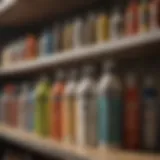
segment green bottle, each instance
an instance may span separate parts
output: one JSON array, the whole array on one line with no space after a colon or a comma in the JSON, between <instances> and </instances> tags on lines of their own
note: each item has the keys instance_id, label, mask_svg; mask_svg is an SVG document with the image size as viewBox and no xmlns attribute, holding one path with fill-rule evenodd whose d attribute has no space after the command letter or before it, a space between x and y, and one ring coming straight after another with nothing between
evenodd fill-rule
<instances>
[{"instance_id":1,"label":"green bottle","mask_svg":"<svg viewBox=\"0 0 160 160\"><path fill-rule=\"evenodd\" d=\"M48 136L50 132L49 117L50 117L49 114L49 97L50 85L47 77L46 76L42 76L36 87L36 100L35 117L35 129L37 134L43 136Z\"/></svg>"}]
</instances>

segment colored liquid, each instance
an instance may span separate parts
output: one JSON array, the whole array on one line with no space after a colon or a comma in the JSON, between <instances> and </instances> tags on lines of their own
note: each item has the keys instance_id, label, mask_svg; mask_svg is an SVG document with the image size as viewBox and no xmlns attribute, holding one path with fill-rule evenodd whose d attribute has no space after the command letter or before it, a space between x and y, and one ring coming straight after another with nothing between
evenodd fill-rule
<instances>
[{"instance_id":1,"label":"colored liquid","mask_svg":"<svg viewBox=\"0 0 160 160\"><path fill-rule=\"evenodd\" d=\"M38 51L37 50L37 40L35 36L31 35L29 35L28 37L27 35L26 44L26 56L25 54L26 59L35 59L37 56Z\"/></svg>"},{"instance_id":2,"label":"colored liquid","mask_svg":"<svg viewBox=\"0 0 160 160\"><path fill-rule=\"evenodd\" d=\"M140 146L140 104L139 99L138 88L132 88L127 90L126 91L125 96L125 100L124 117L124 144L126 148L131 149L138 149Z\"/></svg>"},{"instance_id":3,"label":"colored liquid","mask_svg":"<svg viewBox=\"0 0 160 160\"><path fill-rule=\"evenodd\" d=\"M133 35L137 33L138 33L139 27L139 20L138 7L138 3L137 3L133 1L133 3L132 1L127 9L125 23L125 31L126 35Z\"/></svg>"},{"instance_id":4,"label":"colored liquid","mask_svg":"<svg viewBox=\"0 0 160 160\"><path fill-rule=\"evenodd\" d=\"M96 36L97 42L101 42L105 41L109 39L109 25L108 27L109 23L108 20L108 16L104 14L103 14L99 16L97 20L96 27Z\"/></svg>"},{"instance_id":5,"label":"colored liquid","mask_svg":"<svg viewBox=\"0 0 160 160\"><path fill-rule=\"evenodd\" d=\"M48 101L49 99L48 100L49 92L49 85L45 82L43 82L39 84L36 90L36 107L35 112L36 110L35 115L35 126L36 132L40 135L44 136L48 136L50 132L49 119L49 112L50 114L49 109Z\"/></svg>"},{"instance_id":6,"label":"colored liquid","mask_svg":"<svg viewBox=\"0 0 160 160\"><path fill-rule=\"evenodd\" d=\"M63 100L64 84L62 83L57 83L57 85L56 83L54 87L53 85L53 88L51 92L51 105L50 103L51 107L51 130L52 134L51 132L53 138L60 141L61 139L62 141L64 133L63 128L64 128L63 124L64 126L63 120L64 116L63 115L64 113Z\"/></svg>"},{"instance_id":7,"label":"colored liquid","mask_svg":"<svg viewBox=\"0 0 160 160\"><path fill-rule=\"evenodd\" d=\"M75 136L76 132L75 134L76 120L76 99L74 95L69 95L71 96L66 96L64 102L64 140L71 143L75 142L75 138L76 134Z\"/></svg>"},{"instance_id":8,"label":"colored liquid","mask_svg":"<svg viewBox=\"0 0 160 160\"><path fill-rule=\"evenodd\" d=\"M109 90L111 91L107 91L107 93L99 97L99 102L98 100L99 108L98 112L99 114L98 119L99 127L98 132L99 130L99 139L100 145L108 144L119 145L121 144L122 137L121 132L122 123L121 125L122 118L121 120L122 108L122 102L121 97L119 93L119 91L113 90Z\"/></svg>"}]
</instances>

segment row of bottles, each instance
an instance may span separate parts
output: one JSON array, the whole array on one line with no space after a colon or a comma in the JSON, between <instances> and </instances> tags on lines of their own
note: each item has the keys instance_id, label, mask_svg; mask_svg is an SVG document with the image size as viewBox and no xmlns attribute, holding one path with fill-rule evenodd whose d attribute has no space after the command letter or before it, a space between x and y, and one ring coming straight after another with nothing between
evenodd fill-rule
<instances>
[{"instance_id":1,"label":"row of bottles","mask_svg":"<svg viewBox=\"0 0 160 160\"><path fill-rule=\"evenodd\" d=\"M115 64L111 61L106 61L102 67L102 74L98 82L94 77L95 70L93 66L85 66L82 71L81 79L79 79L77 69L72 69L67 72L70 74L64 74L63 70L57 71L55 80L51 86L51 84L46 76L42 76L38 82L33 85L24 84L20 87L12 85L6 85L1 93L0 102L0 122L26 131L35 132L45 138L47 137L51 137L56 140L68 143L74 143L79 146L90 146L94 147L99 146L123 146L129 149L140 149L138 148L154 149L158 148L158 143L159 138L160 126L158 115L160 113L158 96L159 96L158 88L156 84L155 79L152 75L148 75L143 78L143 85L139 86L138 77L135 72L128 73L124 79L124 86L115 70Z\"/></svg>"},{"instance_id":2,"label":"row of bottles","mask_svg":"<svg viewBox=\"0 0 160 160\"><path fill-rule=\"evenodd\" d=\"M124 8L124 0L120 1L113 0L111 9L106 9L110 7L110 3L106 4L102 9L93 10L85 16L78 16L72 20L67 21L59 23L54 22L54 25L46 28L42 32L38 37L32 34L28 35L24 38L15 41L9 45L4 48L2 55L2 65L7 66L15 64L20 61L24 61L46 56L49 55L53 55L53 53L57 53L62 51L79 48L84 46L98 43L107 42L118 39L128 36L133 36L138 34L142 34L149 31L157 31L159 28L159 20L158 18L160 5L158 0L129 0Z\"/></svg>"}]
</instances>

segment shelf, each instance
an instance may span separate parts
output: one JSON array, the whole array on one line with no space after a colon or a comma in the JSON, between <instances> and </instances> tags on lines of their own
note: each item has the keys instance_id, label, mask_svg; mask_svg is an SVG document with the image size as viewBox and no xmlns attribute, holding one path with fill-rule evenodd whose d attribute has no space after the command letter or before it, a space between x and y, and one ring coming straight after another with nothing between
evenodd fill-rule
<instances>
[{"instance_id":1,"label":"shelf","mask_svg":"<svg viewBox=\"0 0 160 160\"><path fill-rule=\"evenodd\" d=\"M21 26L28 25L32 23L40 22L44 20L44 23L52 17L53 20L55 16L63 14L68 13L77 9L80 9L86 6L90 5L96 1L97 0L86 0L85 2L80 0L76 0L76 4L74 0L28 0L7 0L11 2L9 3L5 3L2 8L0 14L0 26Z\"/></svg>"},{"instance_id":2,"label":"shelf","mask_svg":"<svg viewBox=\"0 0 160 160\"><path fill-rule=\"evenodd\" d=\"M160 159L160 155L158 154L131 152L127 152L117 149L107 149L101 148L92 149L76 147L75 145L66 144L55 142L54 140L50 139L43 139L34 134L28 133L26 133L22 131L14 129L12 129L3 125L0 125L0 137L6 140L8 140L18 145L29 148L35 151L37 151L47 155L60 157L61 158L69 159L86 160L107 160L105 159L114 160L158 160Z\"/></svg>"},{"instance_id":3,"label":"shelf","mask_svg":"<svg viewBox=\"0 0 160 160\"><path fill-rule=\"evenodd\" d=\"M22 62L11 66L5 67L0 68L0 76L6 76L19 74L29 72L35 70L39 70L40 68L44 68L48 66L59 66L63 64L71 64L74 62L80 61L88 59L92 59L93 57L97 58L101 56L112 55L117 54L115 55L120 55L122 51L130 50L128 51L131 52L131 48L133 51L133 48L138 50L138 47L143 46L144 48L148 46L153 43L153 44L158 42L159 45L160 43L160 32L159 30L157 31L152 33L148 33L143 35L139 35L132 37L123 38L123 39L104 43L102 44L98 44L81 48L74 49L70 51L67 51L59 53L55 53L51 56L45 57L30 61ZM131 54L129 53L127 52L127 54ZM153 48L152 51L153 53Z\"/></svg>"}]
</instances>

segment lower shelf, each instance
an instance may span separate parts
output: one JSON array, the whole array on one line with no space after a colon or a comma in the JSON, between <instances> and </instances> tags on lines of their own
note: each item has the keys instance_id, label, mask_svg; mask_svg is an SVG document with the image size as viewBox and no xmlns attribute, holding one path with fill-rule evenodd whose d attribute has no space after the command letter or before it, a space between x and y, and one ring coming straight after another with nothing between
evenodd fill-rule
<instances>
[{"instance_id":1,"label":"lower shelf","mask_svg":"<svg viewBox=\"0 0 160 160\"><path fill-rule=\"evenodd\" d=\"M160 154L142 153L128 152L117 149L95 148L97 149L88 148L84 148L76 147L75 145L60 143L55 141L51 139L44 139L34 134L30 133L28 133L2 125L0 125L0 137L10 141L16 144L20 145L24 147L27 147L36 151L52 156L56 156L62 158L66 160L94 160L160 160Z\"/></svg>"}]
</instances>

